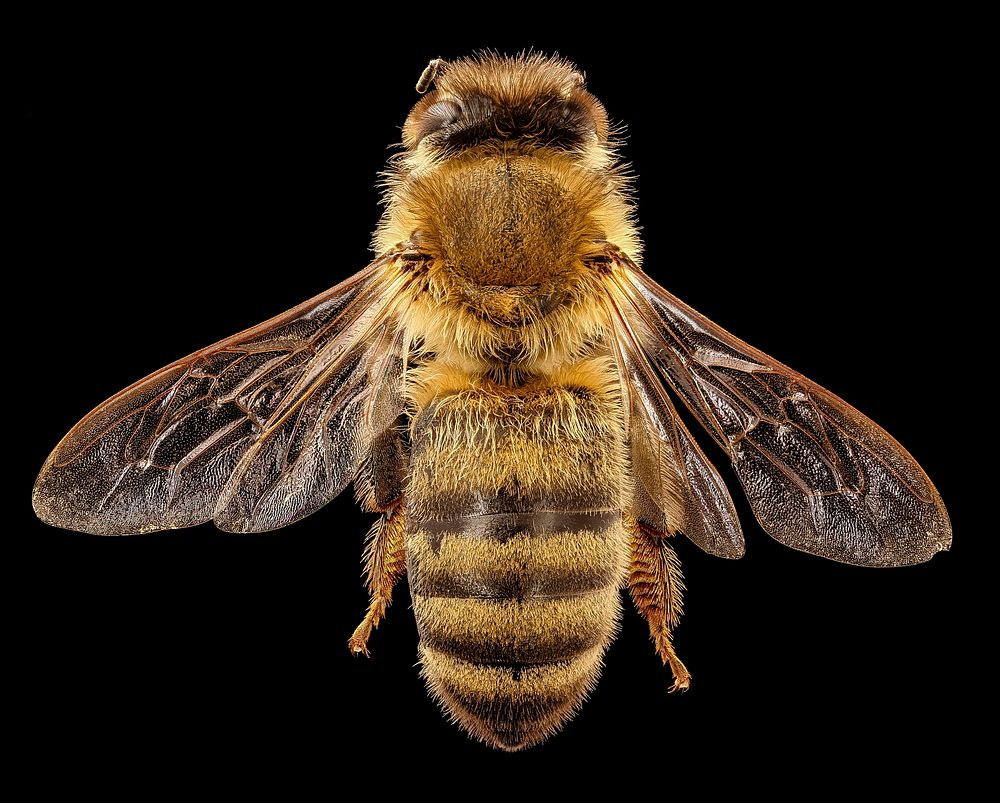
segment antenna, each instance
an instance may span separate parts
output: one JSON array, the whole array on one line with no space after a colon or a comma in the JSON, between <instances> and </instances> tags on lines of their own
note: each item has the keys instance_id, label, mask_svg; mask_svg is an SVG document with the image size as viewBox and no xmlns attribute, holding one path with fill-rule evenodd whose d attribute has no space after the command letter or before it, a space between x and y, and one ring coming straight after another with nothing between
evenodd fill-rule
<instances>
[{"instance_id":1,"label":"antenna","mask_svg":"<svg viewBox=\"0 0 1000 803\"><path fill-rule=\"evenodd\" d=\"M441 68L448 63L439 57L431 60L423 71L416 85L416 91L423 95L430 87Z\"/></svg>"}]
</instances>

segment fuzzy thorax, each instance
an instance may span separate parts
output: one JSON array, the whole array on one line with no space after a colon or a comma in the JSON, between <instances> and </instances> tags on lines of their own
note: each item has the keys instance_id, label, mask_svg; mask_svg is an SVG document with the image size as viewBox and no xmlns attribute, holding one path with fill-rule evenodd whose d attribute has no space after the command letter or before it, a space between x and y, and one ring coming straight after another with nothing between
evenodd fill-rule
<instances>
[{"instance_id":1,"label":"fuzzy thorax","mask_svg":"<svg viewBox=\"0 0 1000 803\"><path fill-rule=\"evenodd\" d=\"M637 256L638 243L621 177L613 171L586 169L572 155L546 151L525 153L514 147L484 147L405 173L406 159L390 183L388 208L376 236L376 246L381 252L408 240L431 257L424 277L416 284L410 318L419 337L437 353L447 355L453 345L462 360L510 363L549 368L578 356L585 343L602 335L606 324L600 278L586 260L610 242Z\"/></svg>"}]
</instances>

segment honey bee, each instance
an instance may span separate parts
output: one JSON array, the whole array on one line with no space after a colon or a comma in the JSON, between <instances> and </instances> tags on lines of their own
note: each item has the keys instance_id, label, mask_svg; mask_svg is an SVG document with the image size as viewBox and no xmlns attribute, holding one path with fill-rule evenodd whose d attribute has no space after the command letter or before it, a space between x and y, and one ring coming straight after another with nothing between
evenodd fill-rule
<instances>
[{"instance_id":1,"label":"honey bee","mask_svg":"<svg viewBox=\"0 0 1000 803\"><path fill-rule=\"evenodd\" d=\"M519 750L546 740L570 719L599 679L604 653L616 634L624 585L648 624L657 654L673 674L673 689L687 689L691 676L675 651L671 635L682 613L682 576L671 540L681 533L709 554L738 559L745 551L741 525L725 485L676 411L670 392L728 455L762 529L792 548L853 565L879 567L919 564L951 544L951 522L936 488L909 454L883 430L837 397L725 331L654 283L642 270L633 199L606 112L575 66L557 57L484 53L450 62L433 59L416 86L422 94L403 126L403 150L387 165L384 214L374 237L375 260L345 282L277 317L171 364L115 395L79 422L48 456L33 490L34 510L48 524L90 533L118 535L192 526L212 519L222 531L257 532L284 527L318 510L352 483L362 508L381 515L369 534L364 559L371 604L348 644L364 655L402 577L409 581L420 638L420 665L430 693L464 731L498 749Z\"/></svg>"}]
</instances>

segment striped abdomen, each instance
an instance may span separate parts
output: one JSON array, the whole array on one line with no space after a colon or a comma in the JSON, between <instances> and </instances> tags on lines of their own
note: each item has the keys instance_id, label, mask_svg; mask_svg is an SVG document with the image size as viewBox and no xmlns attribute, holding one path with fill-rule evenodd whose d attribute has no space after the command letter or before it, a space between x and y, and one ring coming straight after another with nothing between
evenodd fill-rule
<instances>
[{"instance_id":1,"label":"striped abdomen","mask_svg":"<svg viewBox=\"0 0 1000 803\"><path fill-rule=\"evenodd\" d=\"M570 717L599 678L603 653L615 635L620 608L619 591L626 565L626 541L620 513L623 474L621 424L613 397L587 389L546 386L503 393L469 390L448 396L420 413L414 420L406 547L413 606L421 638L420 658L429 689L453 719L476 737L508 751L529 746L551 735Z\"/></svg>"}]
</instances>

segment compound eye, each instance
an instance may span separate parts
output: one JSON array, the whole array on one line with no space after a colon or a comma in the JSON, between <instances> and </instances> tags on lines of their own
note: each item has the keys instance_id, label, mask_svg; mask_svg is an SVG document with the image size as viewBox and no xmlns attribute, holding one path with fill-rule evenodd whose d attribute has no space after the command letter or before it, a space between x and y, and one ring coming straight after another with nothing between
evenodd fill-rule
<instances>
[{"instance_id":1,"label":"compound eye","mask_svg":"<svg viewBox=\"0 0 1000 803\"><path fill-rule=\"evenodd\" d=\"M421 126L425 134L445 128L456 123L461 119L463 110L461 105L457 101L451 100L441 100L432 104L423 115Z\"/></svg>"}]
</instances>

